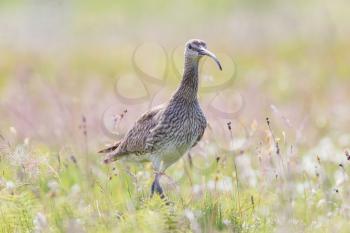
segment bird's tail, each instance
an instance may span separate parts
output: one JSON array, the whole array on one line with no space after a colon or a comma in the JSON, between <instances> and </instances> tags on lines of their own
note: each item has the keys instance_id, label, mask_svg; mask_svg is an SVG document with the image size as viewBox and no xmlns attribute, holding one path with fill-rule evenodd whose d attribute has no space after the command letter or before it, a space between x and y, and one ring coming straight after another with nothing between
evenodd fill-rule
<instances>
[{"instance_id":1,"label":"bird's tail","mask_svg":"<svg viewBox=\"0 0 350 233\"><path fill-rule=\"evenodd\" d=\"M115 152L118 148L121 142L122 141L119 141L115 143L115 144L107 146L107 148L100 150L98 153L106 154L103 160L103 162L107 164L108 163L115 161L117 157Z\"/></svg>"},{"instance_id":2,"label":"bird's tail","mask_svg":"<svg viewBox=\"0 0 350 233\"><path fill-rule=\"evenodd\" d=\"M109 153L116 150L119 146L121 142L119 141L115 143L115 144L107 146L108 147L97 152L100 153L104 153L102 154Z\"/></svg>"}]
</instances>

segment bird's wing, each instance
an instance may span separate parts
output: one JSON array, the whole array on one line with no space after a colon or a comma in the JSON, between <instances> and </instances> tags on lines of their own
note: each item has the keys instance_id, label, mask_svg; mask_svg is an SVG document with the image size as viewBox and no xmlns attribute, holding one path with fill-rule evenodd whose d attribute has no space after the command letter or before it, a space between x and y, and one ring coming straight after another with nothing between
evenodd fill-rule
<instances>
[{"instance_id":1,"label":"bird's wing","mask_svg":"<svg viewBox=\"0 0 350 233\"><path fill-rule=\"evenodd\" d=\"M202 138L204 134L205 130L205 128L203 128L203 129L198 136L198 137L196 141L193 145L192 147L196 146L198 143Z\"/></svg>"},{"instance_id":2,"label":"bird's wing","mask_svg":"<svg viewBox=\"0 0 350 233\"><path fill-rule=\"evenodd\" d=\"M126 156L129 154L142 154L147 153L148 149L146 144L146 140L149 135L151 130L157 125L164 109L164 106L159 106L145 113L139 118L121 141L115 150L110 153L106 155L104 162L107 163L117 160L119 157Z\"/></svg>"},{"instance_id":3,"label":"bird's wing","mask_svg":"<svg viewBox=\"0 0 350 233\"><path fill-rule=\"evenodd\" d=\"M181 118L177 119L175 118L177 117L164 117L160 119L159 118L158 124L150 130L149 136L146 139L146 148L151 151L153 150L157 150L158 148L162 146L163 142L166 141L164 138L168 137L170 132L170 134L176 134L177 128L179 125L183 125L184 122L181 121ZM192 146L192 147L196 145L201 139L202 138L206 128L207 124L206 120L204 117L201 119L201 123L198 129L198 135L196 140ZM166 111L170 109L164 109L164 116L171 115L166 113Z\"/></svg>"}]
</instances>

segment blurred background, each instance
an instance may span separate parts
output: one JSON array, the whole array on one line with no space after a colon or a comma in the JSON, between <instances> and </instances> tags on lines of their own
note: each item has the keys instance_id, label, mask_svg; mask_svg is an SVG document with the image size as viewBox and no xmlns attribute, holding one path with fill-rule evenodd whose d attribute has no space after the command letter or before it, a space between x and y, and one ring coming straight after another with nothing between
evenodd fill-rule
<instances>
[{"instance_id":1,"label":"blurred background","mask_svg":"<svg viewBox=\"0 0 350 233\"><path fill-rule=\"evenodd\" d=\"M6 226L7 232L51 232L112 232L152 232L175 228L196 232L274 232L345 232L349 229L350 199L348 167L350 140L350 13L350 2L346 0L264 0L141 1L83 0L0 0L0 168L2 176L0 180L0 228ZM172 211L159 200L149 198L149 189L153 174L150 166L143 168L116 163L111 168L102 164L96 151L116 139L121 138L141 113L168 100L180 81L183 67L183 52L186 41L194 37L206 41L209 49L221 60L223 72L210 60L204 58L200 66L200 102L209 124L203 139L185 158L169 169L168 174L178 183L174 185L166 178L165 190L176 204Z\"/></svg>"},{"instance_id":2,"label":"blurred background","mask_svg":"<svg viewBox=\"0 0 350 233\"><path fill-rule=\"evenodd\" d=\"M201 68L201 103L209 117L209 124L225 126L225 122L233 121L233 132L237 135L243 134L242 125L250 125L253 121L264 125L266 117L275 117L274 124L281 126L302 143L313 143L327 135L348 145L350 136L343 136L349 129L350 109L348 105L349 98L350 52L350 16L348 12L349 3L345 0L276 1L272 0L264 1L180 1L166 2L155 0L146 2L140 1L94 1L32 0L24 1L2 0L0 4L0 113L1 117L0 130L6 135L11 127L21 139L28 138L44 144L58 147L65 143L79 143L80 127L83 115L87 122L91 142L94 147L125 131L141 112L168 99L180 81L182 70L184 44L188 39L199 38L207 42L208 46L222 61L224 70L220 73L211 61L205 61ZM128 113L124 123L115 126L115 116L127 109ZM214 130L219 135L221 130Z\"/></svg>"}]
</instances>

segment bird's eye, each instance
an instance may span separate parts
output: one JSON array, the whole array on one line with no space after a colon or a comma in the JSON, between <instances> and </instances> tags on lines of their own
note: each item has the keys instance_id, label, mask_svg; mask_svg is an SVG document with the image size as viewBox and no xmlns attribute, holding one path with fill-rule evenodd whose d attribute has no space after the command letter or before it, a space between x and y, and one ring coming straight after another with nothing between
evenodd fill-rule
<instances>
[{"instance_id":1,"label":"bird's eye","mask_svg":"<svg viewBox=\"0 0 350 233\"><path fill-rule=\"evenodd\" d=\"M192 46L190 45L187 47L190 49L192 49Z\"/></svg>"}]
</instances>

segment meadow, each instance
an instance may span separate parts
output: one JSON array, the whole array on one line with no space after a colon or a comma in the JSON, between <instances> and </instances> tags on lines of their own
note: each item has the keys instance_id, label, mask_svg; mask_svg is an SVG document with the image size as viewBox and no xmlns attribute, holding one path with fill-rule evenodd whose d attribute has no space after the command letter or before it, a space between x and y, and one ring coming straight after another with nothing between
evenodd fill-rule
<instances>
[{"instance_id":1,"label":"meadow","mask_svg":"<svg viewBox=\"0 0 350 233\"><path fill-rule=\"evenodd\" d=\"M171 1L153 0L147 3L142 1L61 1L29 0L25 2L2 0L0 4L0 232L258 232L350 232L350 106L350 27L349 2L340 0L280 1L237 0ZM181 80L184 44L190 38L199 38L207 42L208 48L216 54L222 63L223 71L218 70L210 59L201 60L199 100L209 124L203 139L177 163L170 167L161 179L167 197L165 202L158 196L150 198L150 189L154 173L150 164L115 163L106 166L97 151L109 143L121 138L139 115L157 105L167 101Z\"/></svg>"}]
</instances>

